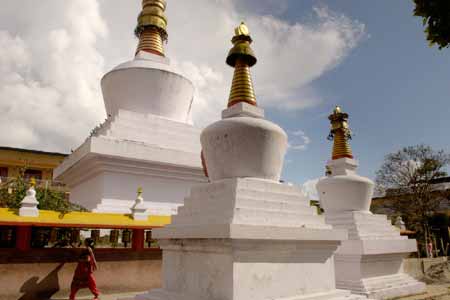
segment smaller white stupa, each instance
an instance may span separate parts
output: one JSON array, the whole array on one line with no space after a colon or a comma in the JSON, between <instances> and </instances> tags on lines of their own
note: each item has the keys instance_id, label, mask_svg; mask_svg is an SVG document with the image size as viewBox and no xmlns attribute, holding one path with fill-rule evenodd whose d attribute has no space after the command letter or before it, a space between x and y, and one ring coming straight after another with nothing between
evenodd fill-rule
<instances>
[{"instance_id":1,"label":"smaller white stupa","mask_svg":"<svg viewBox=\"0 0 450 300\"><path fill-rule=\"evenodd\" d=\"M151 214L174 214L193 184L205 182L206 178L203 173L200 156L201 148L199 140L200 130L190 124L190 113L193 100L194 88L191 82L176 70L164 53L164 42L167 38L167 20L165 16L166 0L143 0L136 31L139 43L134 59L118 66L104 76L101 83L108 120L93 131L92 135L55 170L54 177L68 185L70 189L70 201L97 212L130 213L135 199L136 186L142 186L146 192L146 200L144 204Z\"/></svg>"},{"instance_id":2,"label":"smaller white stupa","mask_svg":"<svg viewBox=\"0 0 450 300\"><path fill-rule=\"evenodd\" d=\"M21 202L21 206L19 209L19 216L28 217L38 217L39 215L39 211L38 207L39 203L36 198L36 192L35 188L36 184L36 180L32 177L30 181L30 186L27 191L25 196Z\"/></svg>"},{"instance_id":3,"label":"smaller white stupa","mask_svg":"<svg viewBox=\"0 0 450 300\"><path fill-rule=\"evenodd\" d=\"M236 30L236 34L232 41L234 45L228 56L227 63L235 69L228 107L222 114L222 119L208 126L200 135L206 165L211 182L193 187L183 206L173 218L170 225L153 231L163 251L163 287L138 296L138 300L259 300L263 299L280 300L353 300L366 298L335 287L333 254L342 239L346 238L346 230L332 229L309 203L299 187L284 184L279 181L287 145L287 135L279 126L265 119L263 110L257 107L249 69L257 62L250 45L252 41L246 25L242 24Z\"/></svg>"},{"instance_id":4,"label":"smaller white stupa","mask_svg":"<svg viewBox=\"0 0 450 300\"><path fill-rule=\"evenodd\" d=\"M142 197L143 189L139 187L137 192L137 196L135 202L131 209L133 219L135 220L139 220L144 221L148 219L149 215L147 212L147 207L145 204L143 196Z\"/></svg>"},{"instance_id":5,"label":"smaller white stupa","mask_svg":"<svg viewBox=\"0 0 450 300\"><path fill-rule=\"evenodd\" d=\"M317 185L321 205L325 212L326 222L335 228L348 230L349 239L342 242L335 255L336 275L337 288L352 290L353 293L365 295L378 299L386 299L409 295L417 294L425 292L425 284L416 280L404 273L402 267L403 259L416 250L416 241L400 235L399 230L391 224L386 215L375 215L370 212L374 184L370 179L360 176L356 172L358 164L353 158L352 152L348 141L351 137L351 132L348 126L348 114L341 112L341 108L337 107L329 117L331 124L331 132L329 138L334 140L332 159L327 165L327 177L319 181Z\"/></svg>"}]
</instances>

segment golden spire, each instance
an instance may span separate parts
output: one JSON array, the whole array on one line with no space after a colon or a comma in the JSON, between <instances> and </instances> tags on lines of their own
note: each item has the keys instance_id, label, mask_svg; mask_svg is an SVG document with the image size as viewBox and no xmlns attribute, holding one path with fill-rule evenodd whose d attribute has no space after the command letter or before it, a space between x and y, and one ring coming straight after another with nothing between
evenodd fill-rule
<instances>
[{"instance_id":1,"label":"golden spire","mask_svg":"<svg viewBox=\"0 0 450 300\"><path fill-rule=\"evenodd\" d=\"M348 126L348 114L341 112L341 108L337 105L333 112L329 117L329 119L331 122L331 129L330 133L328 137L329 140L334 140L333 147L332 159L335 160L341 158L353 158L352 151L350 145L348 141L352 138L352 133Z\"/></svg>"},{"instance_id":2,"label":"golden spire","mask_svg":"<svg viewBox=\"0 0 450 300\"><path fill-rule=\"evenodd\" d=\"M141 196L142 196L143 192L143 188L142 187L138 187L137 192L138 197Z\"/></svg>"},{"instance_id":3,"label":"golden spire","mask_svg":"<svg viewBox=\"0 0 450 300\"><path fill-rule=\"evenodd\" d=\"M33 177L31 177L30 182L30 187L33 187L33 189L36 185L36 179Z\"/></svg>"},{"instance_id":4,"label":"golden spire","mask_svg":"<svg viewBox=\"0 0 450 300\"><path fill-rule=\"evenodd\" d=\"M246 102L252 105L257 105L250 71L250 67L256 64L257 60L253 51L250 46L252 42L248 28L243 22L235 29L235 35L232 40L234 46L229 52L226 62L230 66L235 68L232 84L228 105L229 107L239 102Z\"/></svg>"},{"instance_id":5,"label":"golden spire","mask_svg":"<svg viewBox=\"0 0 450 300\"><path fill-rule=\"evenodd\" d=\"M163 42L167 41L168 34L167 33L167 19L165 15L166 4L166 0L142 0L142 11L138 17L138 24L135 30L135 34L139 39L139 43L136 51L136 55L140 51L146 51L161 56L165 56Z\"/></svg>"}]
</instances>

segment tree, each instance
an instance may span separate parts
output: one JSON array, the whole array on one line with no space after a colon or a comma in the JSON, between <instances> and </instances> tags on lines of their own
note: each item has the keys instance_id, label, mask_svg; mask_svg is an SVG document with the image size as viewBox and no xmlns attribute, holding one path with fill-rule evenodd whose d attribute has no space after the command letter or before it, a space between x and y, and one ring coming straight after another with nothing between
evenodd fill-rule
<instances>
[{"instance_id":1,"label":"tree","mask_svg":"<svg viewBox=\"0 0 450 300\"><path fill-rule=\"evenodd\" d=\"M63 191L54 190L47 187L38 185L35 189L36 191L36 198L39 203L38 208L44 210L51 210L58 211L62 213L66 213L72 211L85 211L87 210L66 200L66 193ZM23 177L26 168L23 168L19 173L19 177L10 179L6 182L0 183L0 207L6 207L16 209L20 208L21 202L24 198L29 187L29 182Z\"/></svg>"},{"instance_id":2,"label":"tree","mask_svg":"<svg viewBox=\"0 0 450 300\"><path fill-rule=\"evenodd\" d=\"M442 199L448 196L444 190L436 189L433 180L441 177L448 176L444 169L450 164L450 156L442 150L436 151L430 147L425 145L419 145L406 147L395 153L389 154L385 157L383 164L376 174L376 180L378 192L395 198L394 209L403 216L405 221L410 227L418 232L424 241L428 241L429 231L428 220L437 210Z\"/></svg>"},{"instance_id":3,"label":"tree","mask_svg":"<svg viewBox=\"0 0 450 300\"><path fill-rule=\"evenodd\" d=\"M416 6L414 11L414 15L417 16L422 17L425 28L425 32L427 36L430 46L437 44L440 49L449 47L450 41L450 0L414 0Z\"/></svg>"}]
</instances>

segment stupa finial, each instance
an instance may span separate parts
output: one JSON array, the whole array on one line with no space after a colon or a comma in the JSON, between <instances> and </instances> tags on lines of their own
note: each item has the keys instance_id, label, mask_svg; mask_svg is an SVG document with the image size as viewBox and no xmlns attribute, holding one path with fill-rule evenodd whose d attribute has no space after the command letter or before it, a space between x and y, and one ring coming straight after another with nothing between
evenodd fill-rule
<instances>
[{"instance_id":1,"label":"stupa finial","mask_svg":"<svg viewBox=\"0 0 450 300\"><path fill-rule=\"evenodd\" d=\"M331 124L331 130L328 139L334 141L333 146L332 159L335 160L341 158L353 158L353 156L349 141L352 137L352 133L348 125L348 117L349 117L347 113L343 113L340 107L337 105L333 112L329 117Z\"/></svg>"},{"instance_id":2,"label":"stupa finial","mask_svg":"<svg viewBox=\"0 0 450 300\"><path fill-rule=\"evenodd\" d=\"M136 55L140 51L146 51L161 56L165 56L163 42L167 41L168 36L167 31L167 17L165 16L166 0L142 0L142 10L138 17L138 23L135 32L136 35L139 39L139 43L136 51Z\"/></svg>"},{"instance_id":3,"label":"stupa finial","mask_svg":"<svg viewBox=\"0 0 450 300\"><path fill-rule=\"evenodd\" d=\"M251 77L250 68L251 67L256 64L257 60L255 55L250 45L252 42L248 28L243 21L235 30L235 35L232 40L234 47L230 50L226 60L227 64L235 68L231 90L228 105L230 107L236 103L241 102L246 102L252 105L257 105Z\"/></svg>"}]
</instances>

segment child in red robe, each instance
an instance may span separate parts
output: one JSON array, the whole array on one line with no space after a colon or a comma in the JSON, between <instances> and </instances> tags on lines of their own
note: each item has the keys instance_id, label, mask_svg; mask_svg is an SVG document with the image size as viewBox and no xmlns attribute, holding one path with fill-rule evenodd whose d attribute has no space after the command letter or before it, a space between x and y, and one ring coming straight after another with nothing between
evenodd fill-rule
<instances>
[{"instance_id":1,"label":"child in red robe","mask_svg":"<svg viewBox=\"0 0 450 300\"><path fill-rule=\"evenodd\" d=\"M77 267L75 271L71 286L70 300L75 300L75 296L79 289L88 288L94 296L94 300L98 300L99 292L97 288L95 279L93 273L97 268L97 264L92 250L94 243L92 239L86 239L85 242L86 249L80 255Z\"/></svg>"}]
</instances>

